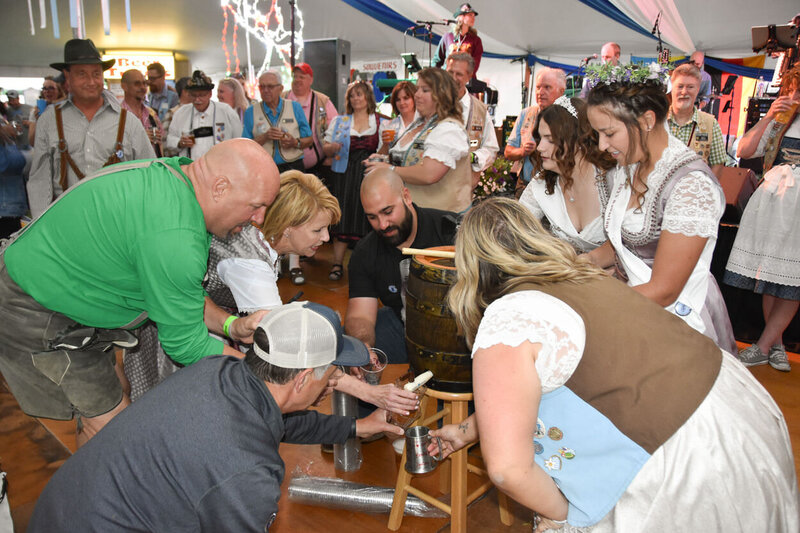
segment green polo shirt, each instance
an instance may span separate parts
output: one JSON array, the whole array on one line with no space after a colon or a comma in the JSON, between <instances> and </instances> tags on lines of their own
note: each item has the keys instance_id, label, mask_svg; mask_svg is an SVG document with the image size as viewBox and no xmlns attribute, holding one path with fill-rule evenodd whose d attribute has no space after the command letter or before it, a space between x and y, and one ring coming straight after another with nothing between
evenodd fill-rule
<instances>
[{"instance_id":1,"label":"green polo shirt","mask_svg":"<svg viewBox=\"0 0 800 533\"><path fill-rule=\"evenodd\" d=\"M178 363L190 364L207 355L222 353L222 342L209 336L203 318L205 292L201 284L206 272L210 240L203 214L189 179L180 180L159 162L146 167L125 170L85 180L65 194L7 249L4 256L9 275L20 287L44 307L59 312L84 325L102 328L118 328L130 323L143 312L158 325L159 339L166 353ZM191 163L187 158L169 158L162 161L181 173L180 166Z\"/></svg>"}]
</instances>

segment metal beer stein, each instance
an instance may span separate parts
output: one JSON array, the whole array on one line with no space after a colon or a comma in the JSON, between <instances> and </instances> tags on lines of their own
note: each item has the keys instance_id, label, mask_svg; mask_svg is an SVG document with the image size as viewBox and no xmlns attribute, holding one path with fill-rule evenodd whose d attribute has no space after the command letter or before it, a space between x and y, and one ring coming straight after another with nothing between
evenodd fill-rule
<instances>
[{"instance_id":1,"label":"metal beer stein","mask_svg":"<svg viewBox=\"0 0 800 533\"><path fill-rule=\"evenodd\" d=\"M406 471L412 474L424 474L433 471L443 459L443 450L442 443L439 437L435 437L439 446L439 452L438 456L434 456L430 455L427 449L432 437L430 436L428 427L424 426L414 426L407 429L405 433L406 443L406 462L405 467Z\"/></svg>"}]
</instances>

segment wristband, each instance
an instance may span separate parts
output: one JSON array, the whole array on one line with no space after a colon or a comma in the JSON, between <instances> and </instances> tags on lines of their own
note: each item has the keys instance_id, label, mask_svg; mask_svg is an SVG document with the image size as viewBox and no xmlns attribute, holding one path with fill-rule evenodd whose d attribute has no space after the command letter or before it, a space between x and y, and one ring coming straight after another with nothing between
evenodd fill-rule
<instances>
[{"instance_id":1,"label":"wristband","mask_svg":"<svg viewBox=\"0 0 800 533\"><path fill-rule=\"evenodd\" d=\"M230 315L226 320L223 325L223 332L225 336L230 337L230 334L229 329L231 325L238 317L234 315Z\"/></svg>"},{"instance_id":2,"label":"wristband","mask_svg":"<svg viewBox=\"0 0 800 533\"><path fill-rule=\"evenodd\" d=\"M355 416L351 417L351 424L350 433L348 437L348 439L355 438L357 435L357 420Z\"/></svg>"}]
</instances>

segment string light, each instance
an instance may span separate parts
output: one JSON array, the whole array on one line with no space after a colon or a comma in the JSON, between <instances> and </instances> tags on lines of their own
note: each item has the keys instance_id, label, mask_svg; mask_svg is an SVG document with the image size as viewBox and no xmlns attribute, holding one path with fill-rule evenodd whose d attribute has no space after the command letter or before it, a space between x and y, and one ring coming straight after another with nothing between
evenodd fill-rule
<instances>
[{"instance_id":1,"label":"string light","mask_svg":"<svg viewBox=\"0 0 800 533\"><path fill-rule=\"evenodd\" d=\"M248 38L252 37L263 44L265 52L264 59L256 72L259 74L269 69L272 63L273 53L276 54L286 77L290 74L291 62L291 30L289 20L285 22L282 8L278 6L277 0L269 0L269 11L263 12L258 9L259 0L220 0L222 9L226 17L226 23L223 33L222 43L227 55L227 45L225 37L227 33L227 16L228 10L233 17L234 29L234 54L236 62L236 70L239 71L239 61L237 51L237 30L240 25L246 33L244 37ZM295 1L295 60L303 50L303 31L304 23L302 13ZM254 72L251 54L248 45L248 73ZM230 64L228 60L227 67L230 72Z\"/></svg>"},{"instance_id":2,"label":"string light","mask_svg":"<svg viewBox=\"0 0 800 533\"><path fill-rule=\"evenodd\" d=\"M228 25L228 11L225 5L222 7L223 13L224 23L221 38L223 51L224 51L226 62L226 71L229 75L231 71L230 66L230 57L227 45L226 40ZM234 44L235 42L235 36L234 38Z\"/></svg>"}]
</instances>

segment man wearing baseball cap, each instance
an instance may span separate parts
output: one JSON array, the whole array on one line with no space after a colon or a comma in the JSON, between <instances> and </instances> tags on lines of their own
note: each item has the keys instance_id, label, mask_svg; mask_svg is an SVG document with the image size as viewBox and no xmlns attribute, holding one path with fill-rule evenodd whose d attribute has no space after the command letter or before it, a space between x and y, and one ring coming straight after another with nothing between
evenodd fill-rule
<instances>
[{"instance_id":1,"label":"man wearing baseball cap","mask_svg":"<svg viewBox=\"0 0 800 533\"><path fill-rule=\"evenodd\" d=\"M154 158L155 154L141 122L134 117L130 121L114 95L104 90L103 72L113 66L115 59L104 61L91 39L71 39L65 45L63 62L50 64L52 68L62 71L69 88L68 99L46 109L37 121L33 159L27 188L32 217L40 215L52 201L81 179L105 166L123 161Z\"/></svg>"},{"instance_id":2,"label":"man wearing baseball cap","mask_svg":"<svg viewBox=\"0 0 800 533\"><path fill-rule=\"evenodd\" d=\"M331 159L325 157L322 148L323 138L328 125L338 114L335 107L328 96L318 91L312 89L313 79L313 70L308 63L297 63L293 69L292 90L283 94L283 98L297 102L301 105L312 132L311 144L304 149L302 161L305 172L313 174L324 180L323 166L331 167ZM292 282L299 285L305 283L305 279L300 262L299 256L295 254L289 254L289 265Z\"/></svg>"},{"instance_id":3,"label":"man wearing baseball cap","mask_svg":"<svg viewBox=\"0 0 800 533\"><path fill-rule=\"evenodd\" d=\"M28 531L53 533L79 531L267 531L277 514L284 464L278 452L280 442L299 443L343 442L354 435L362 437L385 431L401 435L403 430L386 422L383 410L360 420L304 410L324 394L337 365L354 366L366 364L370 355L361 341L343 334L338 315L330 308L310 302L294 302L266 314L256 330L254 345L243 360L222 356L210 357L177 372L127 409L58 470L38 500Z\"/></svg>"},{"instance_id":4,"label":"man wearing baseball cap","mask_svg":"<svg viewBox=\"0 0 800 533\"><path fill-rule=\"evenodd\" d=\"M475 18L478 14L469 3L463 3L457 11L452 14L455 20L451 32L446 33L439 42L434 61L435 67L442 67L451 54L462 52L470 54L474 61L473 79L476 78L483 52L482 41L474 27L475 23Z\"/></svg>"}]
</instances>

